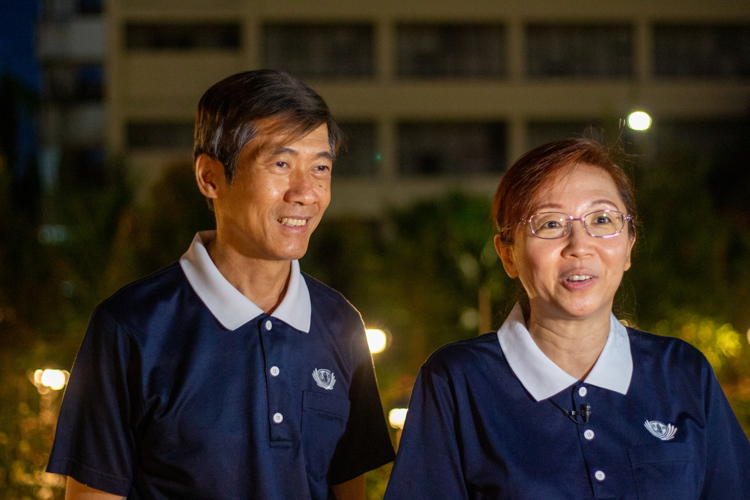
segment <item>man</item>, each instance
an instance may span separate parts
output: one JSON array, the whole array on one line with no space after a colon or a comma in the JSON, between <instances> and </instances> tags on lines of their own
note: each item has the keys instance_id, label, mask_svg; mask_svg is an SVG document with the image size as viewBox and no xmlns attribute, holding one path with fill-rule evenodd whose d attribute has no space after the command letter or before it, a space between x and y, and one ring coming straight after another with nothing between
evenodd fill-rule
<instances>
[{"instance_id":1,"label":"man","mask_svg":"<svg viewBox=\"0 0 750 500\"><path fill-rule=\"evenodd\" d=\"M309 239L330 201L331 167L341 136L323 99L310 88L285 73L265 70L237 74L214 85L202 96L196 118L194 161L197 184L216 214L216 231L200 232L180 261L119 291L96 308L80 349L64 399L48 471L68 475L66 498L83 499L149 498L190 499L228 498L289 499L364 498L364 473L394 459L360 315L341 295L300 272L297 260L305 254Z\"/></svg>"}]
</instances>

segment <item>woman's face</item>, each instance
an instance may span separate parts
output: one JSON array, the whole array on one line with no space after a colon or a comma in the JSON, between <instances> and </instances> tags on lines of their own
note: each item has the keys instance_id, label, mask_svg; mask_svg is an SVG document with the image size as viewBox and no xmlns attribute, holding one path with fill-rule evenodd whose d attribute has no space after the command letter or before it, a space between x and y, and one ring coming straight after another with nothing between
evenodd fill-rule
<instances>
[{"instance_id":1,"label":"woman's face","mask_svg":"<svg viewBox=\"0 0 750 500\"><path fill-rule=\"evenodd\" d=\"M514 245L505 248L496 236L495 244L506 271L511 278L519 277L529 297L532 315L553 319L585 319L610 314L614 297L624 273L630 266L630 256L635 237L629 234L627 222L621 233L609 238L594 238L587 233L581 221L574 221L569 234L559 239L541 239L532 234L528 223L521 224L516 231ZM584 164L564 168L545 183L526 217L542 212L563 212L577 219L596 210L615 210L628 214L611 176L602 169Z\"/></svg>"}]
</instances>

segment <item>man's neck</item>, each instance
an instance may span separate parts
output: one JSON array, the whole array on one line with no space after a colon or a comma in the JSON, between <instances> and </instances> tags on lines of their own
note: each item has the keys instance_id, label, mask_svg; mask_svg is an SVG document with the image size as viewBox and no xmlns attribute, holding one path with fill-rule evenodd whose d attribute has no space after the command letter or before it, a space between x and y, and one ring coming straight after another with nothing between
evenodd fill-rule
<instances>
[{"instance_id":1,"label":"man's neck","mask_svg":"<svg viewBox=\"0 0 750 500\"><path fill-rule=\"evenodd\" d=\"M280 304L286 294L291 274L291 262L282 260L277 261L253 258L243 255L232 246L219 238L218 236L206 244L207 251L214 264L227 281L262 310L268 314L272 313Z\"/></svg>"}]
</instances>

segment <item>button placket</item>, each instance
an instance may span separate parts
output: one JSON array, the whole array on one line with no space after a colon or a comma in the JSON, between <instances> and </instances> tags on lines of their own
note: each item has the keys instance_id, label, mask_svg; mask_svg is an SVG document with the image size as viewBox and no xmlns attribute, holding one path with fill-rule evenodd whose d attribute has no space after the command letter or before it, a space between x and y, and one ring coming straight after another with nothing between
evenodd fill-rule
<instances>
[{"instance_id":1,"label":"button placket","mask_svg":"<svg viewBox=\"0 0 750 500\"><path fill-rule=\"evenodd\" d=\"M586 465L592 473L592 479L595 484L600 484L604 482L606 478L605 472L595 467L597 463L601 461L600 451L594 441L598 434L591 428L592 422L590 421L578 427L582 437L582 449ZM585 385L581 385L573 390L574 407L579 408L589 402L589 390Z\"/></svg>"},{"instance_id":2,"label":"button placket","mask_svg":"<svg viewBox=\"0 0 750 500\"><path fill-rule=\"evenodd\" d=\"M285 360L283 348L288 341L288 333L283 322L277 321L269 316L260 319L258 326L263 346L265 370L265 381L268 399L267 416L270 427L270 433L271 445L275 447L282 447L289 446L293 438L295 425L295 414L289 403L288 389L289 375L283 376L279 361Z\"/></svg>"}]
</instances>

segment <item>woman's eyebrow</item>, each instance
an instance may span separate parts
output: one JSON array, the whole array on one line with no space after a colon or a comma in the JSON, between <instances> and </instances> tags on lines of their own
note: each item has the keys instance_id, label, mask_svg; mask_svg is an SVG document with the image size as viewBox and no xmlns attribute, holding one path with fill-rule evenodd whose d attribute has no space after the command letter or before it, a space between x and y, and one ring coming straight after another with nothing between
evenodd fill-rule
<instances>
[{"instance_id":1,"label":"woman's eyebrow","mask_svg":"<svg viewBox=\"0 0 750 500\"><path fill-rule=\"evenodd\" d=\"M588 209L589 208L598 205L604 204L609 205L615 208L619 208L618 204L608 199L600 199L591 202L586 205ZM555 203L547 203L536 206L533 210L535 213L541 210L549 209L562 210L562 205Z\"/></svg>"}]
</instances>

